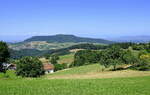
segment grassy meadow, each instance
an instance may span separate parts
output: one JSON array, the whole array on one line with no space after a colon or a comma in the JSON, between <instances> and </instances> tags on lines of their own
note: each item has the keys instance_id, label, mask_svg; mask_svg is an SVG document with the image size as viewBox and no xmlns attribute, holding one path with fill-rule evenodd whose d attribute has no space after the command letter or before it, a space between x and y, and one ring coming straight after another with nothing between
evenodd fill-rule
<instances>
[{"instance_id":1,"label":"grassy meadow","mask_svg":"<svg viewBox=\"0 0 150 95\"><path fill-rule=\"evenodd\" d=\"M56 73L46 75L45 77L44 75L44 78L49 79L95 79L99 78L97 79L104 78L120 78L133 77L137 77L150 76L150 71L139 71L127 69L128 70L125 70L111 71L109 70L113 68L112 67L102 70L104 67L103 67L99 64L91 64L93 65L88 65L77 67L67 69L55 72Z\"/></svg>"},{"instance_id":2,"label":"grassy meadow","mask_svg":"<svg viewBox=\"0 0 150 95\"><path fill-rule=\"evenodd\" d=\"M78 67L73 68L66 70L64 70L38 78L23 78L15 76L15 72L13 71L9 71L8 70L6 74L0 74L0 95L150 95L150 72L148 71L143 72L139 71L128 70L118 71L102 71L102 67L98 64L92 64L94 65L89 65Z\"/></svg>"},{"instance_id":3,"label":"grassy meadow","mask_svg":"<svg viewBox=\"0 0 150 95\"><path fill-rule=\"evenodd\" d=\"M64 56L59 56L59 58L58 63L61 64L65 63L70 64L74 61L74 53L69 53L71 54L62 55ZM41 58L40 57L40 62L41 60L43 64L45 64L49 63L49 59Z\"/></svg>"},{"instance_id":4,"label":"grassy meadow","mask_svg":"<svg viewBox=\"0 0 150 95\"><path fill-rule=\"evenodd\" d=\"M60 56L60 59L58 61L59 64L68 63L66 64L71 64L74 60L74 53L72 53L62 56Z\"/></svg>"},{"instance_id":5,"label":"grassy meadow","mask_svg":"<svg viewBox=\"0 0 150 95\"><path fill-rule=\"evenodd\" d=\"M112 67L105 69L99 64L90 64L92 65L87 65L76 67L66 69L55 72L56 73L46 75L39 78L24 78L18 77L16 76L14 71L9 71L5 74L0 73L0 95L150 95L150 71L141 71L131 70L129 69L125 70L111 71ZM62 56L60 56L60 58L58 62L59 64L66 63L70 64L73 62L74 58L74 54L72 51L72 53ZM43 62L43 65L49 61L44 58L39 59ZM133 51L136 56L138 55L138 51Z\"/></svg>"},{"instance_id":6,"label":"grassy meadow","mask_svg":"<svg viewBox=\"0 0 150 95\"><path fill-rule=\"evenodd\" d=\"M9 71L8 70L6 74L0 74L0 95L150 95L150 72L148 71L143 72L141 71L126 70L120 71L107 71L109 70L102 71L102 67L98 64L94 64L92 65L88 65L79 67L75 67L70 69L59 71L55 73L43 76L44 77L36 78L24 78L18 77L16 76L14 71Z\"/></svg>"},{"instance_id":7,"label":"grassy meadow","mask_svg":"<svg viewBox=\"0 0 150 95\"><path fill-rule=\"evenodd\" d=\"M143 77L125 78L119 78L101 79L57 79L53 80L43 79L21 79L17 80L11 79L13 80L7 79L0 79L0 95L150 95L150 78L149 76L147 77Z\"/></svg>"}]
</instances>

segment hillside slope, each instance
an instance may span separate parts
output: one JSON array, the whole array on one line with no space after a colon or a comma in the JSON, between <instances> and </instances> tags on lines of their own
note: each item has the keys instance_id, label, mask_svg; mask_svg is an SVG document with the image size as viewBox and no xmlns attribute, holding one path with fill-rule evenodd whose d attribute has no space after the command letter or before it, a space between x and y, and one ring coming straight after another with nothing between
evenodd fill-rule
<instances>
[{"instance_id":1,"label":"hillside slope","mask_svg":"<svg viewBox=\"0 0 150 95\"><path fill-rule=\"evenodd\" d=\"M77 44L78 43L49 43L45 41L33 41L29 42L23 42L19 43L9 44L9 47L12 49L16 50L29 49L45 50L58 49L62 48L66 48Z\"/></svg>"},{"instance_id":2,"label":"hillside slope","mask_svg":"<svg viewBox=\"0 0 150 95\"><path fill-rule=\"evenodd\" d=\"M122 77L120 78L125 77L135 77L150 76L150 71L140 71L128 70L112 71L107 71L109 70L102 71L102 67L98 64L94 64L92 65L88 65L77 67L72 68L56 72L52 74L47 75L46 78L47 79L89 79L104 78L118 78Z\"/></svg>"}]
</instances>

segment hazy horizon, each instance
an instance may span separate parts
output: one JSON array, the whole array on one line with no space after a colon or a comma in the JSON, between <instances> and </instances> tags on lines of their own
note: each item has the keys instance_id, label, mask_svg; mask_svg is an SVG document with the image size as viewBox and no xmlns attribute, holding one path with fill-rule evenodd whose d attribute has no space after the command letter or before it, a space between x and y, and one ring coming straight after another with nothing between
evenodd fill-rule
<instances>
[{"instance_id":1,"label":"hazy horizon","mask_svg":"<svg viewBox=\"0 0 150 95\"><path fill-rule=\"evenodd\" d=\"M73 35L78 37L89 38L102 39L113 41L115 41L122 38L124 39L126 37L130 38L135 37L150 37L150 35L136 35L132 36L132 35L121 36L115 37L98 37L88 36L82 35L84 36L80 35L68 34L62 34L65 35ZM37 35L29 36L19 37L19 38L14 36L13 38L11 35L11 39L4 38L0 38L3 40L0 40L0 41L4 41L12 43L17 42L21 42L34 36L50 36L61 35L59 34L55 34L51 35Z\"/></svg>"},{"instance_id":2,"label":"hazy horizon","mask_svg":"<svg viewBox=\"0 0 150 95\"><path fill-rule=\"evenodd\" d=\"M65 34L70 34L82 37L99 38L106 38L104 39L116 38L124 36L137 36L150 35L150 11L149 13L150 7L149 5L150 1L148 0L70 0L57 0L53 1L49 0L1 0L0 3L0 13L1 11L0 20L0 40L2 40L10 42L17 41L22 41L27 38L34 36L46 35Z\"/></svg>"}]
</instances>

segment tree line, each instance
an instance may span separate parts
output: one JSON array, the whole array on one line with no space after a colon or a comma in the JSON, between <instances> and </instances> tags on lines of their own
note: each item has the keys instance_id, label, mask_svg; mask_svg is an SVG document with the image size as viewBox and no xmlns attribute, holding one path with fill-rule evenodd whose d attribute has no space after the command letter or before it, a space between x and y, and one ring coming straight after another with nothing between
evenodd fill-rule
<instances>
[{"instance_id":1,"label":"tree line","mask_svg":"<svg viewBox=\"0 0 150 95\"><path fill-rule=\"evenodd\" d=\"M129 48L125 49L120 47L120 44L115 44L108 48L103 50L93 51L95 50L85 50L79 51L75 54L74 58L74 62L72 66L80 66L89 64L93 64L98 63L105 67L106 68L111 67L109 66L113 66L113 70L116 70L117 65L121 65L125 64L127 65L131 65L130 69L145 70L150 70L150 55L148 51L147 50L147 49L141 51L137 51L139 52L138 55L134 54L134 50L133 50ZM123 44L124 46L124 43Z\"/></svg>"}]
</instances>

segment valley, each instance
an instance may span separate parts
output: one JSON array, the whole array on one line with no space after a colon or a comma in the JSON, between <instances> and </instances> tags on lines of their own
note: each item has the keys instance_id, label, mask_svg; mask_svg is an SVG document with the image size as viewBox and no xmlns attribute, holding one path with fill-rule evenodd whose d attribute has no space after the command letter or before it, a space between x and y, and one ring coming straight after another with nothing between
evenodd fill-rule
<instances>
[{"instance_id":1,"label":"valley","mask_svg":"<svg viewBox=\"0 0 150 95\"><path fill-rule=\"evenodd\" d=\"M139 44L135 43L114 43L110 44L106 43L101 43L79 42L57 42L41 41L43 40L37 41L32 41L28 40L20 43L9 44L9 49L11 49L11 62L17 65L20 69L13 70L6 70L6 73L0 73L0 95L42 95L40 94L49 95L92 95L99 95L100 93L103 95L146 95L150 94L149 90L150 86L149 87L150 79L150 69L149 61L150 63L149 49L150 43L143 43ZM51 64L54 68L50 69L54 73L46 73L36 77L35 76L34 70L39 74L41 69L45 67L42 66L47 66L47 64ZM43 67L37 69L32 69L39 65ZM27 70L26 74L23 73L20 70ZM17 72L18 74L22 73L24 76L18 75L17 76ZM23 67L21 66L25 66L25 68L21 69ZM44 69L45 73L47 69ZM25 75L29 73L29 76ZM32 78L30 75L33 75ZM32 70L29 72L31 68Z\"/></svg>"}]
</instances>

